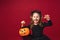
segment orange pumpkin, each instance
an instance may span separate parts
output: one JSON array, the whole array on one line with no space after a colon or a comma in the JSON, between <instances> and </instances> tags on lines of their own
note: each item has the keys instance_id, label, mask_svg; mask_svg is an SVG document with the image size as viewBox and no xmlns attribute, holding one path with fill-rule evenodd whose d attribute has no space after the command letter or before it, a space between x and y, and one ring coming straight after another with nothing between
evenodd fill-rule
<instances>
[{"instance_id":1,"label":"orange pumpkin","mask_svg":"<svg viewBox=\"0 0 60 40\"><path fill-rule=\"evenodd\" d=\"M19 31L20 36L25 36L29 35L30 31L29 32L29 28L21 28Z\"/></svg>"}]
</instances>

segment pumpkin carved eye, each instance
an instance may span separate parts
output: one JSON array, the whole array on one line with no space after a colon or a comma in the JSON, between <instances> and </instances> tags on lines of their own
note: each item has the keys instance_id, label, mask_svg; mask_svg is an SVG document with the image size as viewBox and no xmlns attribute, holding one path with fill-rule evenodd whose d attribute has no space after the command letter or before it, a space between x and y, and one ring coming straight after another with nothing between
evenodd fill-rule
<instances>
[{"instance_id":1,"label":"pumpkin carved eye","mask_svg":"<svg viewBox=\"0 0 60 40\"><path fill-rule=\"evenodd\" d=\"M21 32L23 32L22 30Z\"/></svg>"},{"instance_id":2,"label":"pumpkin carved eye","mask_svg":"<svg viewBox=\"0 0 60 40\"><path fill-rule=\"evenodd\" d=\"M25 32L25 29L24 30Z\"/></svg>"}]
</instances>

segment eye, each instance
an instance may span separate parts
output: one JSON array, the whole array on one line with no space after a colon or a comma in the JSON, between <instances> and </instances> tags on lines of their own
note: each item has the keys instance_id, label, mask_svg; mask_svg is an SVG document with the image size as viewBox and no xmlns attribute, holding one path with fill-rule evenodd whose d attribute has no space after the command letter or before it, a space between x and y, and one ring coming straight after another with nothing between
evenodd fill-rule
<instances>
[{"instance_id":1,"label":"eye","mask_svg":"<svg viewBox=\"0 0 60 40\"><path fill-rule=\"evenodd\" d=\"M34 17L35 19L35 16Z\"/></svg>"},{"instance_id":2,"label":"eye","mask_svg":"<svg viewBox=\"0 0 60 40\"><path fill-rule=\"evenodd\" d=\"M37 17L38 19L38 16Z\"/></svg>"}]
</instances>

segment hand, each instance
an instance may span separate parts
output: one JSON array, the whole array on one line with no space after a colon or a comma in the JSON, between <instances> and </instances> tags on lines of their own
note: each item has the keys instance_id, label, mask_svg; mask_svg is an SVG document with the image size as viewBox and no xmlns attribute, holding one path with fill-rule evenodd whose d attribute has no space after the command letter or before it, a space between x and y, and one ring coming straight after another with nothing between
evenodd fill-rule
<instances>
[{"instance_id":1,"label":"hand","mask_svg":"<svg viewBox=\"0 0 60 40\"><path fill-rule=\"evenodd\" d=\"M21 21L21 26L22 28L25 24L25 21L23 21L25 20Z\"/></svg>"},{"instance_id":2,"label":"hand","mask_svg":"<svg viewBox=\"0 0 60 40\"><path fill-rule=\"evenodd\" d=\"M44 19L45 19L49 21L50 19L50 15L46 14L44 17Z\"/></svg>"}]
</instances>

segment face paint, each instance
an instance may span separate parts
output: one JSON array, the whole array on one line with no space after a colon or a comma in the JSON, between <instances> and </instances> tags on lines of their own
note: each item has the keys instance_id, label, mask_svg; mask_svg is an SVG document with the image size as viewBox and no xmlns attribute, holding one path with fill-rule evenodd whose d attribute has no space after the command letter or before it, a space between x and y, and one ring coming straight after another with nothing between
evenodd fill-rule
<instances>
[{"instance_id":1,"label":"face paint","mask_svg":"<svg viewBox=\"0 0 60 40\"><path fill-rule=\"evenodd\" d=\"M40 17L38 13L34 13L32 17L32 20L35 22L33 23L38 23L40 19Z\"/></svg>"}]
</instances>

